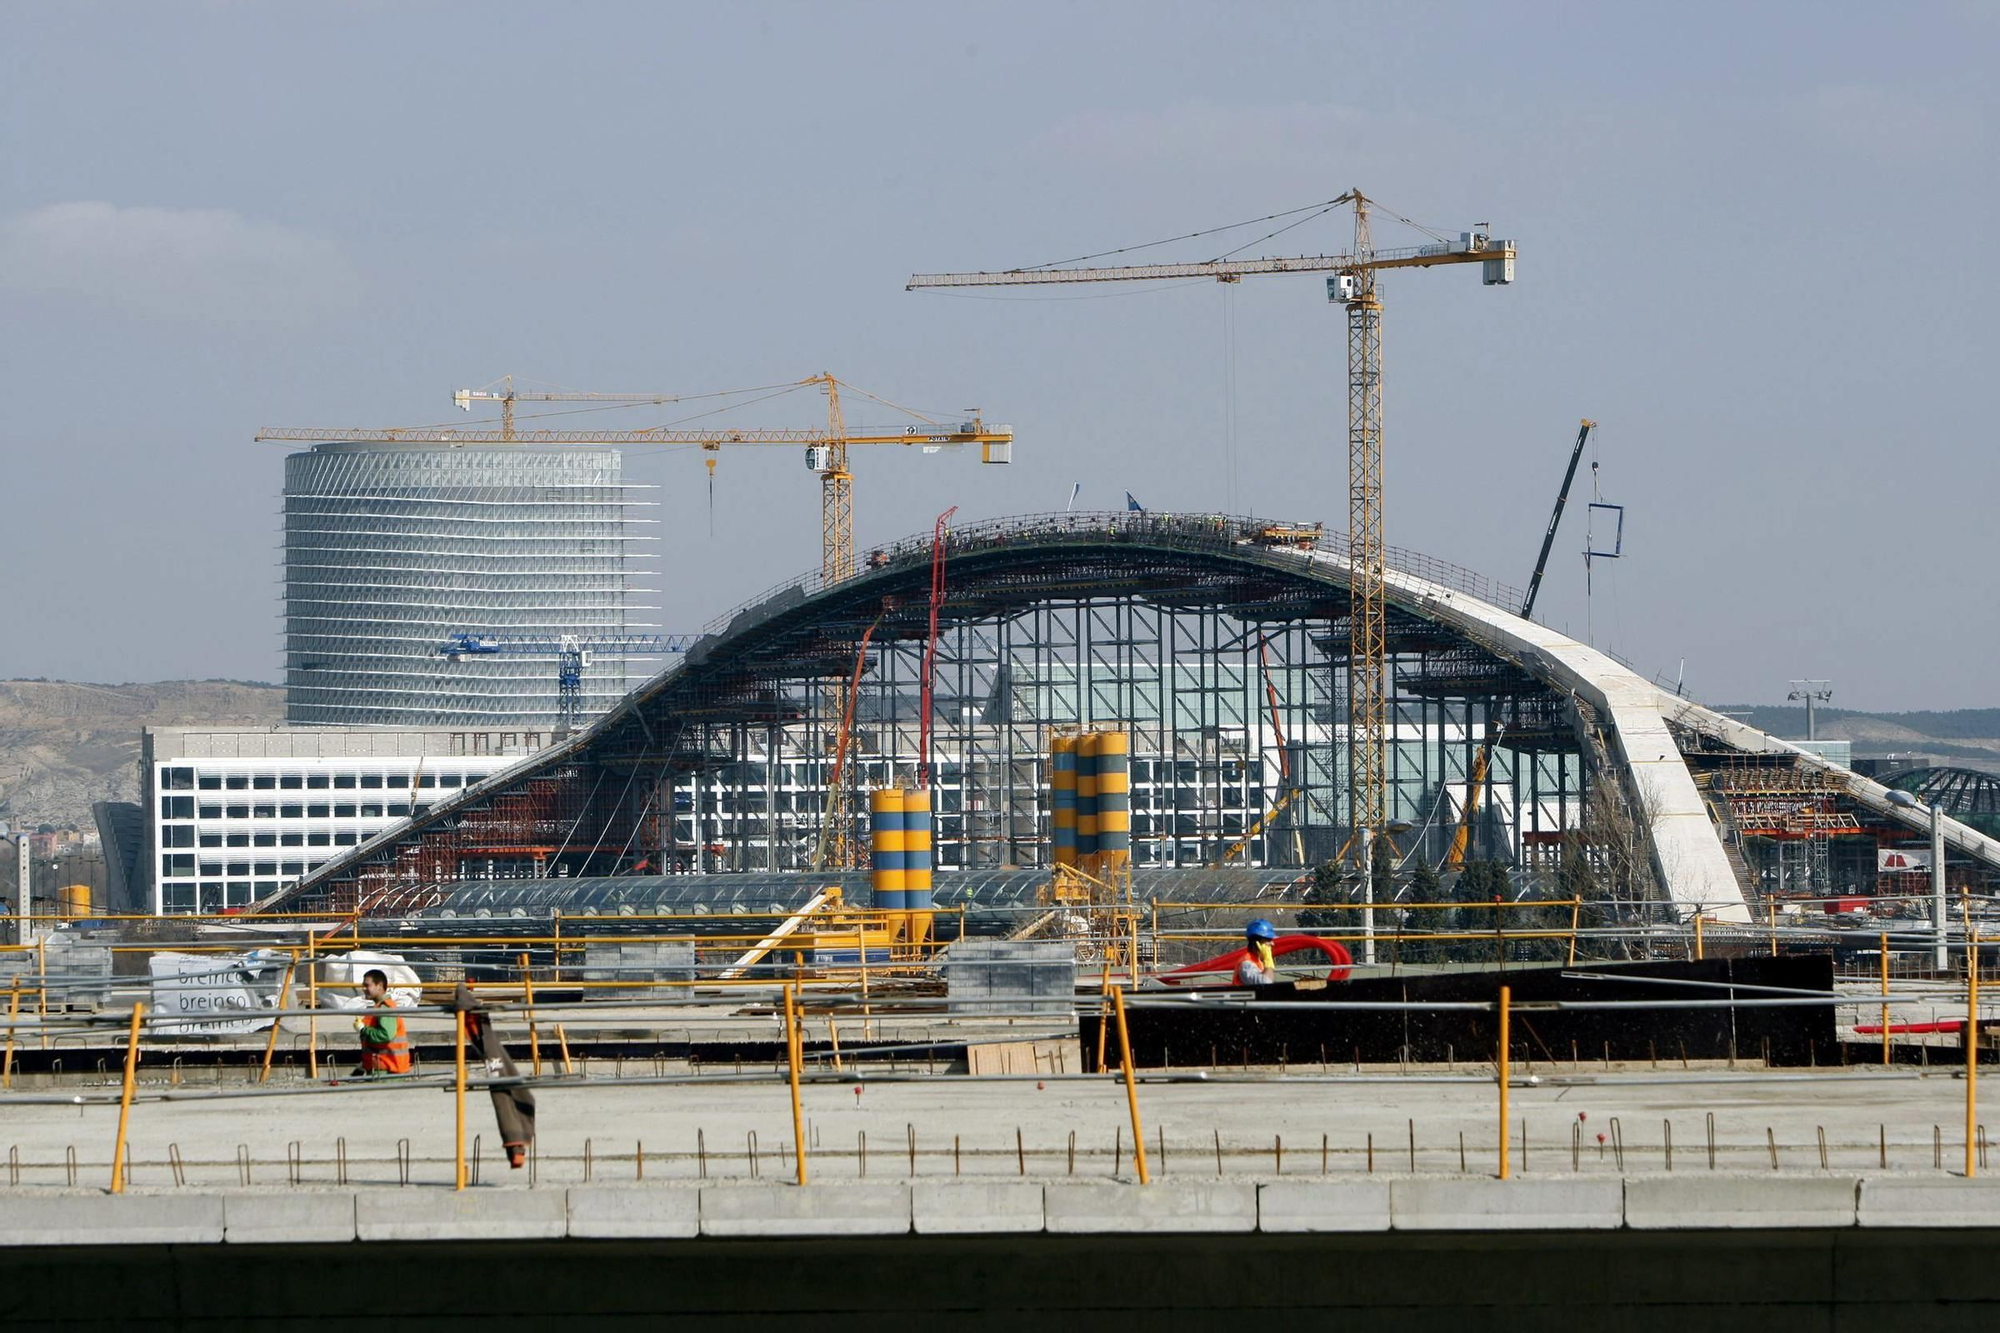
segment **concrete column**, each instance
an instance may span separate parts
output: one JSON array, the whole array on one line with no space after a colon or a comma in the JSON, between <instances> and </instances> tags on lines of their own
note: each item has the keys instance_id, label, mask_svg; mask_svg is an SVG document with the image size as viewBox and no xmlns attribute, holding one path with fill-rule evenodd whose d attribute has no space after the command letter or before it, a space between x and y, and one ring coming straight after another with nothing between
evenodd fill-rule
<instances>
[{"instance_id":1,"label":"concrete column","mask_svg":"<svg viewBox=\"0 0 2000 1333\"><path fill-rule=\"evenodd\" d=\"M1941 808L1934 802L1930 807L1930 842L1933 919L1935 935L1935 966L1940 971L1948 970L1948 918L1945 873L1945 855Z\"/></svg>"}]
</instances>

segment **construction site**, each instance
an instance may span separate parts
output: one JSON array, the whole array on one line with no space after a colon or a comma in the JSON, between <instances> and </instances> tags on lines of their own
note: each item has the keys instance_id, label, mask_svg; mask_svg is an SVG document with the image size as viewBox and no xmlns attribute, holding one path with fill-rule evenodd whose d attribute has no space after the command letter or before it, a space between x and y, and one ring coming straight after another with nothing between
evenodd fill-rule
<instances>
[{"instance_id":1,"label":"construction site","mask_svg":"<svg viewBox=\"0 0 2000 1333\"><path fill-rule=\"evenodd\" d=\"M271 1247L344 1274L354 1240L423 1240L470 1258L488 1241L579 1264L551 1288L550 1314L697 1314L690 1297L589 1295L588 1246L647 1246L678 1280L709 1264L797 1263L766 1315L815 1282L856 1316L899 1304L834 1272L904 1236L910 1261L968 1273L1027 1237L1088 1232L1104 1244L1076 1280L1131 1294L1191 1264L1176 1310L1228 1315L1228 1283L1204 1263L1240 1257L1268 1282L1326 1259L1324 1232L1358 1236L1343 1264L1422 1265L1396 1233L1423 1233L1477 1285L1483 1232L1543 1232L1543 1251L1618 1274L1708 1271L1719 1254L1882 1249L1887 1267L1907 1263L1903 1227L1954 1253L1996 1234L1977 1072L1995 1053L1980 991L2000 933L1990 792L1940 770L1891 786L1707 707L1535 619L1535 604L1594 423L1580 423L1525 590L1388 543L1383 524L1383 291L1427 269L1473 268L1490 288L1515 281L1516 245L1482 227L1408 248L1376 246L1369 198L1347 191L1352 243L1333 255L913 275L914 290L1305 275L1345 317L1348 506L1272 517L1126 510L908 520L908 539L857 550L850 448L977 450L981 464L1031 466L1034 432L968 417L850 433L833 375L799 382L825 398L825 427L541 431L515 418L517 400L666 397L461 390L504 411L497 428L269 428L259 439L298 442L286 509L295 592L286 652L294 722L505 729L479 766L426 750L396 770L353 757L360 833L315 841L310 776L162 759L148 873L188 881L161 914L20 912L0 956L7 1019L0 1226L24 1266L63 1246L126 1248L135 1302L199 1280L225 1246ZM819 567L682 635L646 634L609 590L628 586L617 448L799 448L822 489ZM460 483L520 509L521 542L576 548L575 617L548 616L500 533L478 557L516 581L468 624L453 560ZM1741 1299L1727 1275L1648 1298L1663 1318ZM360 570L410 595L392 614L340 591ZM1020 1308L1083 1310L1090 1301L1037 1278ZM289 871L250 870L263 847L325 847ZM1616 1302L1578 1287L1534 1306L1582 1315ZM364 500L398 516L357 547L350 534ZM950 1292L918 1283L903 1309L947 1309ZM310 1317L379 1313L358 1295ZM35 1317L83 1319L49 1295ZM626 658L663 664L631 684Z\"/></svg>"}]
</instances>

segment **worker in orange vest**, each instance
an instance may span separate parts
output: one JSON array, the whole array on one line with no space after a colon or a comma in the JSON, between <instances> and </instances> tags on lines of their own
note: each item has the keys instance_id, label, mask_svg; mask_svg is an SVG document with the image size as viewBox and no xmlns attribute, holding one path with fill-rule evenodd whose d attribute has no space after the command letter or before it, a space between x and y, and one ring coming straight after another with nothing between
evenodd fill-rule
<instances>
[{"instance_id":1,"label":"worker in orange vest","mask_svg":"<svg viewBox=\"0 0 2000 1333\"><path fill-rule=\"evenodd\" d=\"M395 1011L395 999L388 994L388 978L381 969L371 969L365 973L362 985L364 997L377 1008L356 1018L355 1025L362 1046L360 1067L363 1074L406 1074L412 1071L411 1051L403 1019Z\"/></svg>"}]
</instances>

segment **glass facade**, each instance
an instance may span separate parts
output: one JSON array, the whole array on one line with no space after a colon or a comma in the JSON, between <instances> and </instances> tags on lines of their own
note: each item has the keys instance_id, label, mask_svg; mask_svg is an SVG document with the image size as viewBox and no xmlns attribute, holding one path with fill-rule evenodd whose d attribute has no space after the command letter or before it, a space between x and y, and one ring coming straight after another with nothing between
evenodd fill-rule
<instances>
[{"instance_id":1,"label":"glass facade","mask_svg":"<svg viewBox=\"0 0 2000 1333\"><path fill-rule=\"evenodd\" d=\"M441 648L456 634L542 639L619 636L655 628L632 598L650 590L636 587L641 502L624 480L618 451L590 447L432 446L368 443L323 445L287 457L284 503L287 721L293 725L555 727L561 714L555 653L445 656ZM615 647L594 648L583 672L579 712L586 719L612 706L627 689L626 658Z\"/></svg>"}]
</instances>

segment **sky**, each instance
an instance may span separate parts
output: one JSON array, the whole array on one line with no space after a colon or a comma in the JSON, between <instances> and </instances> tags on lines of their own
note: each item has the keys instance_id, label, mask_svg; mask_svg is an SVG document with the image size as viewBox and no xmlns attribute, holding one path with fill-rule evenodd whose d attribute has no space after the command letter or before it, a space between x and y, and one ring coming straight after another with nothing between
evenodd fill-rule
<instances>
[{"instance_id":1,"label":"sky","mask_svg":"<svg viewBox=\"0 0 2000 1333\"><path fill-rule=\"evenodd\" d=\"M1262 217L1360 189L1390 211L1452 236L1482 222L1520 246L1517 283L1487 289L1468 267L1383 276L1387 541L1525 585L1580 417L1600 422L1542 593L1541 617L1713 702L1781 700L1792 677L1831 678L1836 706L1883 709L1995 706L1994 503L2000 492L1990 404L1997 280L1983 242L1999 211L2000 4L1048 4L24 3L0 0L0 581L0 676L108 681L281 677L280 446L252 441L261 426L406 426L451 420L450 391L514 373L524 385L695 394L832 374L890 400L949 417L974 404L1018 431L1012 468L982 468L970 455L856 452L856 532L864 545L921 531L951 504L968 519L1086 506L1237 512L1345 526L1345 319L1315 276L951 294L904 292L909 273L1039 264ZM627 473L658 486L659 622L682 631L818 563L818 484L792 449L723 453L711 497L698 453L634 455ZM1582 499L1625 505L1623 557L1596 563L1586 598ZM1244 253L1345 250L1352 220L1338 211ZM743 426L814 426L824 404L808 390L731 412ZM691 405L547 419L549 425L655 426L701 409ZM1134 258L1207 259L1282 222L1139 252ZM857 403L849 425L900 426L907 418ZM1378 246L1426 239L1378 216Z\"/></svg>"}]
</instances>

